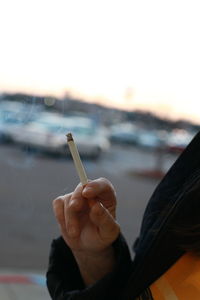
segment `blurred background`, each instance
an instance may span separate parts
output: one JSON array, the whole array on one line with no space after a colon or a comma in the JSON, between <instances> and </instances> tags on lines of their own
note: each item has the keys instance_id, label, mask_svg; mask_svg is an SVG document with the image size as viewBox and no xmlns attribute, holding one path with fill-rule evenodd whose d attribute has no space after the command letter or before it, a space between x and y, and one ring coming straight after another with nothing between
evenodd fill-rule
<instances>
[{"instance_id":1,"label":"blurred background","mask_svg":"<svg viewBox=\"0 0 200 300\"><path fill-rule=\"evenodd\" d=\"M60 194L71 192L79 182L66 142L65 134L72 131L89 178L107 177L116 188L118 200L118 221L130 247L139 233L140 224L145 207L154 189L176 159L200 129L200 92L199 88L200 70L198 31L200 25L198 1L149 1L145 0L137 1L126 0L122 1L38 0L1 0L0 5L0 37L1 41L0 54L0 240L1 247L0 264L0 299L32 299L49 299L45 286L45 275L51 241L60 234L52 212L52 200Z\"/></svg>"}]
</instances>

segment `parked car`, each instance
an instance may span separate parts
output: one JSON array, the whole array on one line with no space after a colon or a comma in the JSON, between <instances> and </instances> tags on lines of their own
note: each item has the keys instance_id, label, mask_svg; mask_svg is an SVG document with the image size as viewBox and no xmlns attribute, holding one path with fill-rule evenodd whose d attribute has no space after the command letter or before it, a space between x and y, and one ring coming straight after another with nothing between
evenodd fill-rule
<instances>
[{"instance_id":1,"label":"parked car","mask_svg":"<svg viewBox=\"0 0 200 300\"><path fill-rule=\"evenodd\" d=\"M56 154L65 155L69 154L69 150L67 146L66 137L65 135L70 131L73 135L76 143L80 153L80 155L94 158L98 158L100 154L104 151L108 150L109 146L109 142L105 135L102 134L100 128L94 125L93 121L91 119L83 117L63 117L57 114L50 114L42 113L35 121L28 124L23 127L19 132L15 134L15 142L24 146L34 148L46 152Z\"/></svg>"},{"instance_id":2,"label":"parked car","mask_svg":"<svg viewBox=\"0 0 200 300\"><path fill-rule=\"evenodd\" d=\"M187 130L179 129L174 129L171 133L170 131L167 141L167 150L170 152L182 152L186 147L192 139L194 137L195 133L186 131Z\"/></svg>"},{"instance_id":3,"label":"parked car","mask_svg":"<svg viewBox=\"0 0 200 300\"><path fill-rule=\"evenodd\" d=\"M111 125L109 137L111 142L121 144L136 145L138 142L138 132L137 128L133 125L129 123L120 123L112 126Z\"/></svg>"},{"instance_id":4,"label":"parked car","mask_svg":"<svg viewBox=\"0 0 200 300\"><path fill-rule=\"evenodd\" d=\"M138 135L138 146L149 150L150 149L155 149L166 146L165 145L167 136L167 132L166 131L156 130L139 130Z\"/></svg>"},{"instance_id":5,"label":"parked car","mask_svg":"<svg viewBox=\"0 0 200 300\"><path fill-rule=\"evenodd\" d=\"M2 141L10 142L14 142L15 140L15 134L20 131L23 126L36 118L41 110L41 107L39 110L37 106L33 107L28 104L25 104L16 102L2 101L4 102L0 102L0 136Z\"/></svg>"}]
</instances>

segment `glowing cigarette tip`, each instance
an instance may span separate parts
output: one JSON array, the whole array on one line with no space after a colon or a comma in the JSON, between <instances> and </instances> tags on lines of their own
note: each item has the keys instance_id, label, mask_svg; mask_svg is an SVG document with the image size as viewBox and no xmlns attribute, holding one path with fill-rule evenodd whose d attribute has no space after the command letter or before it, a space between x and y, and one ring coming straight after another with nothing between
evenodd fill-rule
<instances>
[{"instance_id":1,"label":"glowing cigarette tip","mask_svg":"<svg viewBox=\"0 0 200 300\"><path fill-rule=\"evenodd\" d=\"M67 138L67 142L73 159L75 166L81 182L83 186L84 185L87 184L88 181L87 176L82 163L81 160L77 147L74 141L73 137L71 133L67 133L69 134L66 134Z\"/></svg>"}]
</instances>

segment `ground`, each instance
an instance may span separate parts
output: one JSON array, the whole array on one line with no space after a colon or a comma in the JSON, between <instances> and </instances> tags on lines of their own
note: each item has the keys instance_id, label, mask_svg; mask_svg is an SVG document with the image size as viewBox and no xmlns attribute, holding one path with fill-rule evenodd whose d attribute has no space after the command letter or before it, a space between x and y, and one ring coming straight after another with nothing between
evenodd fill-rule
<instances>
[{"instance_id":1,"label":"ground","mask_svg":"<svg viewBox=\"0 0 200 300\"><path fill-rule=\"evenodd\" d=\"M52 208L52 200L59 195L72 191L79 181L73 163L71 159L50 157L35 153L27 153L16 147L11 145L0 145L0 168L1 172L0 181L0 240L1 248L0 265L2 269L31 270L46 270L51 240L59 235L59 230L53 215ZM116 189L118 202L117 217L126 238L130 247L138 234L142 217L146 204L154 189L161 178L151 178L143 176L136 176L133 172L140 170L150 170L154 169L156 160L154 153L140 150L132 147L123 148L118 146L113 146L109 152L105 154L97 161L84 160L85 169L90 179L101 177L106 177L112 182ZM168 169L175 159L175 157L167 156L164 160L164 170Z\"/></svg>"}]
</instances>

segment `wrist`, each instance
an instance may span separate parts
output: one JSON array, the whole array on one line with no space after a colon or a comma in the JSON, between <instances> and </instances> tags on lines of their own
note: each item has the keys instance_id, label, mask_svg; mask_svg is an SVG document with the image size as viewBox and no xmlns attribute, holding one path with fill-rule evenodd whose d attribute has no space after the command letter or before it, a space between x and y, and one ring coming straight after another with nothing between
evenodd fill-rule
<instances>
[{"instance_id":1,"label":"wrist","mask_svg":"<svg viewBox=\"0 0 200 300\"><path fill-rule=\"evenodd\" d=\"M82 277L86 285L87 286L93 284L102 278L113 270L116 263L116 260L114 250L112 246L107 247L107 248L97 252L87 251L73 251L73 254L79 267Z\"/></svg>"}]
</instances>

